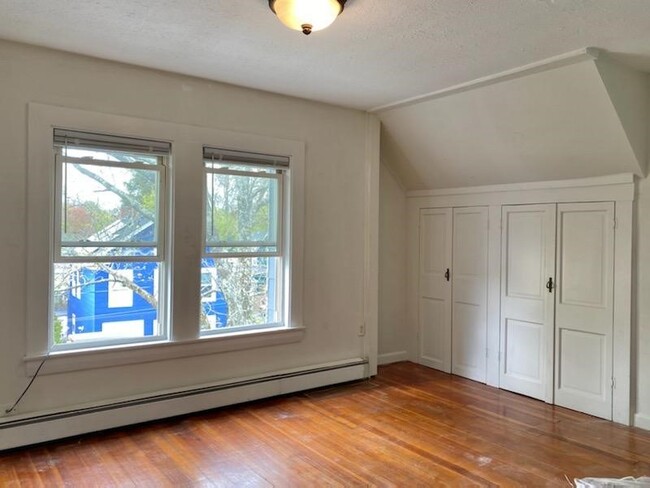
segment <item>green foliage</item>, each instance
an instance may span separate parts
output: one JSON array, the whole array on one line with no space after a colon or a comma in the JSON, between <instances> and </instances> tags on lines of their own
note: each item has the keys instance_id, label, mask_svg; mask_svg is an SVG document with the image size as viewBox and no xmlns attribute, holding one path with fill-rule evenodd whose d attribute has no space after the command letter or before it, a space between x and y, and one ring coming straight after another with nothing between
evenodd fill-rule
<instances>
[{"instance_id":1,"label":"green foliage","mask_svg":"<svg viewBox=\"0 0 650 488\"><path fill-rule=\"evenodd\" d=\"M53 331L53 339L55 344L60 344L64 342L63 333L63 324L61 320L57 317L56 316L54 320Z\"/></svg>"},{"instance_id":2,"label":"green foliage","mask_svg":"<svg viewBox=\"0 0 650 488\"><path fill-rule=\"evenodd\" d=\"M98 203L91 201L77 201L68 201L66 208L65 233L66 238L72 240L83 240L103 230L115 220L115 216L112 212L102 209Z\"/></svg>"},{"instance_id":3,"label":"green foliage","mask_svg":"<svg viewBox=\"0 0 650 488\"><path fill-rule=\"evenodd\" d=\"M228 212L219 208L215 208L213 211L213 220L209 220L207 224L210 232L221 240L233 240L237 239L238 233L238 222L237 215L233 212Z\"/></svg>"},{"instance_id":4,"label":"green foliage","mask_svg":"<svg viewBox=\"0 0 650 488\"><path fill-rule=\"evenodd\" d=\"M141 209L153 214L156 212L156 194L155 190L156 186L156 174L150 171L136 171L131 179L125 185L128 192L138 203ZM123 202L122 206L129 206L129 202Z\"/></svg>"},{"instance_id":5,"label":"green foliage","mask_svg":"<svg viewBox=\"0 0 650 488\"><path fill-rule=\"evenodd\" d=\"M269 204L264 204L266 205L261 205L256 209L253 217L252 228L252 232L257 233L264 232L267 228L269 220Z\"/></svg>"},{"instance_id":6,"label":"green foliage","mask_svg":"<svg viewBox=\"0 0 650 488\"><path fill-rule=\"evenodd\" d=\"M272 180L264 178L255 178L225 175L213 175L213 181L209 182L208 193L208 208L206 213L207 221L208 236L222 241L243 240L262 240L268 238L269 221L270 211L269 206L270 188Z\"/></svg>"}]
</instances>

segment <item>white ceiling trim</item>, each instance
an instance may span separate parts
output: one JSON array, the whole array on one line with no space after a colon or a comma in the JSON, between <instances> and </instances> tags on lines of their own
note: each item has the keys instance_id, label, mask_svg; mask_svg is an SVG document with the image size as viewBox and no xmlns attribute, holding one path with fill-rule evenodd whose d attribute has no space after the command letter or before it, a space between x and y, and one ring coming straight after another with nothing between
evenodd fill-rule
<instances>
[{"instance_id":1,"label":"white ceiling trim","mask_svg":"<svg viewBox=\"0 0 650 488\"><path fill-rule=\"evenodd\" d=\"M466 82L439 90L372 108L368 111L371 113L379 113L451 95L501 82L518 78L552 69L577 63L588 60L597 60L600 55L600 50L592 47L588 47L545 59L519 67Z\"/></svg>"},{"instance_id":2,"label":"white ceiling trim","mask_svg":"<svg viewBox=\"0 0 650 488\"><path fill-rule=\"evenodd\" d=\"M447 196L486 193L497 193L536 190L544 190L564 188L578 188L601 187L611 185L618 185L634 183L635 174L629 173L594 177L578 178L566 180L559 180L532 182L493 185L425 190L412 190L406 192L407 198L413 198Z\"/></svg>"}]
</instances>

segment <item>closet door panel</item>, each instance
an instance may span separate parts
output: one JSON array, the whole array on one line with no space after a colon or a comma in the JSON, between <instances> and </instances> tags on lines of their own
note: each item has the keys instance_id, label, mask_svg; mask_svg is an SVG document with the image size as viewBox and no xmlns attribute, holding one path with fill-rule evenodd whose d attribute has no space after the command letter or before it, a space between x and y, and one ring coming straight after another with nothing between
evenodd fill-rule
<instances>
[{"instance_id":1,"label":"closet door panel","mask_svg":"<svg viewBox=\"0 0 650 488\"><path fill-rule=\"evenodd\" d=\"M451 372L451 283L447 276L447 270L451 267L452 239L452 209L423 209L420 214L420 255L419 264L420 268L419 291L419 352L418 357L419 363L431 367L447 372Z\"/></svg>"},{"instance_id":2,"label":"closet door panel","mask_svg":"<svg viewBox=\"0 0 650 488\"><path fill-rule=\"evenodd\" d=\"M555 279L555 226L556 204L504 206L502 210L502 267L501 326L500 387L549 402L553 402L553 349L554 301L553 294L546 288L549 278Z\"/></svg>"},{"instance_id":3,"label":"closet door panel","mask_svg":"<svg viewBox=\"0 0 650 488\"><path fill-rule=\"evenodd\" d=\"M472 207L470 208L455 208L453 225L452 308L452 373L481 382L486 382L487 301L488 211L487 207Z\"/></svg>"},{"instance_id":4,"label":"closet door panel","mask_svg":"<svg viewBox=\"0 0 650 488\"><path fill-rule=\"evenodd\" d=\"M611 386L612 368L614 224L614 202L599 203L563 204L558 206L558 228L557 251L558 280L556 294L556 358L555 399L556 404L608 419L612 416L612 390Z\"/></svg>"}]
</instances>

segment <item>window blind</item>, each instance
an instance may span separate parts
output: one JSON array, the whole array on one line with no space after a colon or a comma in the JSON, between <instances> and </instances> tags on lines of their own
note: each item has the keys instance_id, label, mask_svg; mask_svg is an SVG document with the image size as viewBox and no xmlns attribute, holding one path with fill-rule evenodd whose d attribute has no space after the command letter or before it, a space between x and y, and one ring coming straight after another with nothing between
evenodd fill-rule
<instances>
[{"instance_id":1,"label":"window blind","mask_svg":"<svg viewBox=\"0 0 650 488\"><path fill-rule=\"evenodd\" d=\"M99 149L110 149L118 151L133 152L161 155L168 155L171 151L171 143L163 141L159 141L119 136L91 133L65 129L54 129L54 144L57 146L63 146L67 145L77 147Z\"/></svg>"},{"instance_id":2,"label":"window blind","mask_svg":"<svg viewBox=\"0 0 650 488\"><path fill-rule=\"evenodd\" d=\"M287 156L269 155L265 154L224 149L220 148L203 147L203 155L205 160L214 160L215 162L244 164L269 167L282 168L289 168L290 162L290 158Z\"/></svg>"}]
</instances>

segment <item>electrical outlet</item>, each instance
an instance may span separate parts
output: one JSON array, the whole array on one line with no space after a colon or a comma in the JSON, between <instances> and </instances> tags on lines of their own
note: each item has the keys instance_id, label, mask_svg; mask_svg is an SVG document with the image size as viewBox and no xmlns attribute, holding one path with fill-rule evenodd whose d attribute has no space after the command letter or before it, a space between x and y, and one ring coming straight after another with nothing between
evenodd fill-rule
<instances>
[{"instance_id":1,"label":"electrical outlet","mask_svg":"<svg viewBox=\"0 0 650 488\"><path fill-rule=\"evenodd\" d=\"M359 327L358 334L361 338L361 336L365 336L366 332L366 328L365 323L361 323Z\"/></svg>"}]
</instances>

